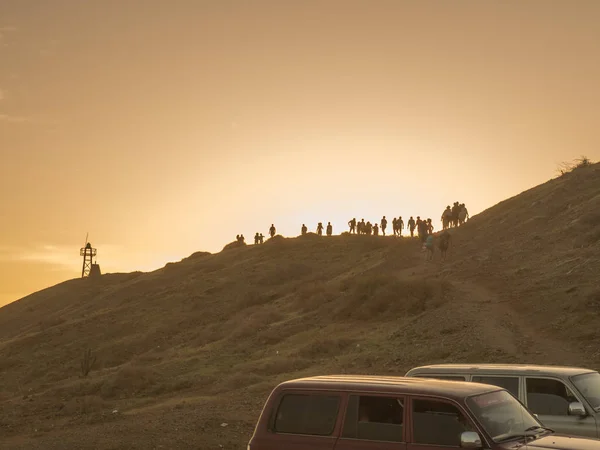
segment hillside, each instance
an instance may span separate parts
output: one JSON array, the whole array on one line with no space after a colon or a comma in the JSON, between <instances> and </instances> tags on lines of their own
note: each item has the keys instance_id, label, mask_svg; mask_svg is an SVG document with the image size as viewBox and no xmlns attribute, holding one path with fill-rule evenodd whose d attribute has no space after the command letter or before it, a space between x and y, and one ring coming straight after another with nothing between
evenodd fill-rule
<instances>
[{"instance_id":1,"label":"hillside","mask_svg":"<svg viewBox=\"0 0 600 450\"><path fill-rule=\"evenodd\" d=\"M367 236L275 238L262 245L228 249L216 254L198 253L151 273L109 274L97 279L71 280L0 308L0 448L15 449L58 449L245 448L265 398L278 381L309 374L344 373L402 374L414 365L441 362L523 362L600 367L600 351L594 343L600 336L600 165L596 164L557 178L492 207L453 232L454 243L447 261L426 262L417 240ZM82 354L89 347L98 360L87 378L80 378Z\"/></svg>"}]
</instances>

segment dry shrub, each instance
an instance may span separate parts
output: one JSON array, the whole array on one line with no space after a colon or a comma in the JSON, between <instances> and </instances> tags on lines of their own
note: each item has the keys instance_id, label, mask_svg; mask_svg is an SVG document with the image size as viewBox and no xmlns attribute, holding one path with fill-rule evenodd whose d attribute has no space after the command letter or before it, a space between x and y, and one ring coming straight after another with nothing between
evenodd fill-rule
<instances>
[{"instance_id":1,"label":"dry shrub","mask_svg":"<svg viewBox=\"0 0 600 450\"><path fill-rule=\"evenodd\" d=\"M393 275L373 274L360 277L352 281L345 287L348 291L334 306L334 313L337 317L361 320L375 320L385 316L393 318L398 315L414 315L419 314L429 309L437 308L447 301L451 285L447 282L416 280L397 280Z\"/></svg>"},{"instance_id":2,"label":"dry shrub","mask_svg":"<svg viewBox=\"0 0 600 450\"><path fill-rule=\"evenodd\" d=\"M45 331L53 327L58 326L64 323L65 321L66 320L61 317L50 317L43 319L39 322L39 326L41 331Z\"/></svg>"},{"instance_id":3,"label":"dry shrub","mask_svg":"<svg viewBox=\"0 0 600 450\"><path fill-rule=\"evenodd\" d=\"M235 318L229 322L226 328L235 330L231 333L230 338L237 339L253 336L270 325L283 319L284 317L282 313L274 307L269 306L261 309L245 318L241 319L241 324L239 318Z\"/></svg>"},{"instance_id":4,"label":"dry shrub","mask_svg":"<svg viewBox=\"0 0 600 450\"><path fill-rule=\"evenodd\" d=\"M338 292L330 286L323 282L320 282L306 286L300 289L297 294L295 303L299 306L302 312L308 312L317 310L322 306L332 302L337 297Z\"/></svg>"},{"instance_id":5,"label":"dry shrub","mask_svg":"<svg viewBox=\"0 0 600 450\"><path fill-rule=\"evenodd\" d=\"M213 324L203 327L197 331L196 335L188 341L191 347L201 347L210 343L218 341L223 339L230 334L231 326L225 326L221 323L213 323Z\"/></svg>"},{"instance_id":6,"label":"dry shrub","mask_svg":"<svg viewBox=\"0 0 600 450\"><path fill-rule=\"evenodd\" d=\"M274 325L262 330L256 334L259 343L265 345L273 345L283 341L290 337L303 332L306 331L306 323L297 323L291 324L286 322Z\"/></svg>"},{"instance_id":7,"label":"dry shrub","mask_svg":"<svg viewBox=\"0 0 600 450\"><path fill-rule=\"evenodd\" d=\"M156 384L151 390L152 395L158 395L162 394L182 391L190 389L196 385L195 379L185 378L178 378L174 379L169 379L161 383Z\"/></svg>"},{"instance_id":8,"label":"dry shrub","mask_svg":"<svg viewBox=\"0 0 600 450\"><path fill-rule=\"evenodd\" d=\"M273 301L273 299L278 297L279 295L275 293L269 295L262 292L258 290L248 290L244 295L237 303L237 308L240 309L246 308L254 306L260 306L266 303Z\"/></svg>"},{"instance_id":9,"label":"dry shrub","mask_svg":"<svg viewBox=\"0 0 600 450\"><path fill-rule=\"evenodd\" d=\"M265 273L261 276L257 277L256 284L263 286L271 286L283 284L302 278L306 278L313 273L313 268L309 265L293 261L289 261L287 262L282 262Z\"/></svg>"},{"instance_id":10,"label":"dry shrub","mask_svg":"<svg viewBox=\"0 0 600 450\"><path fill-rule=\"evenodd\" d=\"M144 395L160 381L161 377L155 370L141 366L128 365L119 369L114 375L104 382L101 388L101 394L103 398L113 398L115 397L124 398Z\"/></svg>"},{"instance_id":11,"label":"dry shrub","mask_svg":"<svg viewBox=\"0 0 600 450\"><path fill-rule=\"evenodd\" d=\"M311 362L305 359L301 358L286 356L282 355L269 360L259 361L249 366L248 365L248 370L259 375L269 376L270 375L276 375L295 372L302 370L310 366Z\"/></svg>"},{"instance_id":12,"label":"dry shrub","mask_svg":"<svg viewBox=\"0 0 600 450\"><path fill-rule=\"evenodd\" d=\"M104 382L103 380L80 379L80 380L69 384L57 385L50 390L55 396L63 398L79 397L95 395L99 393Z\"/></svg>"},{"instance_id":13,"label":"dry shrub","mask_svg":"<svg viewBox=\"0 0 600 450\"><path fill-rule=\"evenodd\" d=\"M10 369L12 369L21 365L21 361L15 358L11 357L0 357L0 373L2 372L6 372Z\"/></svg>"},{"instance_id":14,"label":"dry shrub","mask_svg":"<svg viewBox=\"0 0 600 450\"><path fill-rule=\"evenodd\" d=\"M265 382L265 379L261 376L251 372L245 372L243 373L236 373L230 377L225 378L223 381L215 385L211 391L215 393L231 391L247 387L256 384Z\"/></svg>"},{"instance_id":15,"label":"dry shrub","mask_svg":"<svg viewBox=\"0 0 600 450\"><path fill-rule=\"evenodd\" d=\"M84 395L86 396L72 398L61 407L61 413L67 416L84 415L92 413L101 412L106 409L106 405L103 399L96 395Z\"/></svg>"},{"instance_id":16,"label":"dry shrub","mask_svg":"<svg viewBox=\"0 0 600 450\"><path fill-rule=\"evenodd\" d=\"M347 351L357 341L347 338L328 338L324 339L318 339L300 348L296 353L296 355L306 358L315 359L334 356L341 354Z\"/></svg>"},{"instance_id":17,"label":"dry shrub","mask_svg":"<svg viewBox=\"0 0 600 450\"><path fill-rule=\"evenodd\" d=\"M595 229L587 233L580 234L574 239L573 244L573 248L581 248L590 246L595 244L600 241L600 227L596 227Z\"/></svg>"},{"instance_id":18,"label":"dry shrub","mask_svg":"<svg viewBox=\"0 0 600 450\"><path fill-rule=\"evenodd\" d=\"M587 295L587 297L583 308L588 310L588 312L592 312L596 313L600 312L600 290L596 290Z\"/></svg>"},{"instance_id":19,"label":"dry shrub","mask_svg":"<svg viewBox=\"0 0 600 450\"><path fill-rule=\"evenodd\" d=\"M222 263L221 263L212 262L208 263L203 267L202 272L206 274L217 272L224 269L228 267L226 264Z\"/></svg>"},{"instance_id":20,"label":"dry shrub","mask_svg":"<svg viewBox=\"0 0 600 450\"><path fill-rule=\"evenodd\" d=\"M592 226L596 226L600 225L600 212L596 211L593 211L583 216L580 220L580 222L586 225Z\"/></svg>"}]
</instances>

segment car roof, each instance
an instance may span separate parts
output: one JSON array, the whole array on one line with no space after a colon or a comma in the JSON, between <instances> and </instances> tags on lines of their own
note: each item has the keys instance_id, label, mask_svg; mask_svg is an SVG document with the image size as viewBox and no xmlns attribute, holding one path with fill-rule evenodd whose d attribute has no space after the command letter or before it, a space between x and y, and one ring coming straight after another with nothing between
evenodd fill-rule
<instances>
[{"instance_id":1,"label":"car roof","mask_svg":"<svg viewBox=\"0 0 600 450\"><path fill-rule=\"evenodd\" d=\"M477 383L418 378L387 376L343 375L330 375L328 376L319 376L290 380L279 384L278 389L294 388L316 390L344 391L351 392L355 391L368 392L396 392L406 394L436 395L453 399L461 399L474 395L501 390L499 387Z\"/></svg>"},{"instance_id":2,"label":"car roof","mask_svg":"<svg viewBox=\"0 0 600 450\"><path fill-rule=\"evenodd\" d=\"M544 365L514 364L438 364L436 365L427 365L413 368L407 373L419 372L445 374L457 374L477 372L481 373L498 374L502 373L506 374L533 375L547 375L572 376L587 373L596 372L590 369L575 367Z\"/></svg>"}]
</instances>

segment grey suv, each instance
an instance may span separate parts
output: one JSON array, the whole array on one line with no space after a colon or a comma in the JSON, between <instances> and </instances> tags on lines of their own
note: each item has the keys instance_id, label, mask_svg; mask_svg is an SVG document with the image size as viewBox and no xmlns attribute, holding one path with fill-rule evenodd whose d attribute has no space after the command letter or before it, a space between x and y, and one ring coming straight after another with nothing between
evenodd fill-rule
<instances>
[{"instance_id":1,"label":"grey suv","mask_svg":"<svg viewBox=\"0 0 600 450\"><path fill-rule=\"evenodd\" d=\"M509 391L534 413L544 425L560 433L578 436L600 437L600 375L597 371L583 368L552 366L478 364L442 364L417 367L406 372L407 377L433 378L460 381L469 381L499 386Z\"/></svg>"}]
</instances>

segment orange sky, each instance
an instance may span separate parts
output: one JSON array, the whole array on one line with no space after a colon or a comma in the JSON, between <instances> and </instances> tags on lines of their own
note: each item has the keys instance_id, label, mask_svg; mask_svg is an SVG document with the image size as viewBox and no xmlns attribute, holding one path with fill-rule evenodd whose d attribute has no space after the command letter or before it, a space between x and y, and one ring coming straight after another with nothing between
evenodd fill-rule
<instances>
[{"instance_id":1,"label":"orange sky","mask_svg":"<svg viewBox=\"0 0 600 450\"><path fill-rule=\"evenodd\" d=\"M241 232L249 241L257 230L265 234L273 221L283 235L297 235L303 222L313 229L318 221L331 221L338 233L353 216L373 221L386 217L419 215L438 219L444 206L460 199L473 214L556 175L557 163L583 155L600 158L598 122L600 109L600 0L459 1L195 0L47 1L1 0L0 7L0 304L80 274L79 250L88 231L103 271L151 270L200 250L217 251Z\"/></svg>"}]
</instances>

